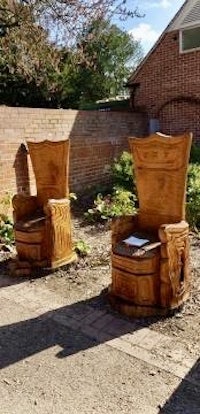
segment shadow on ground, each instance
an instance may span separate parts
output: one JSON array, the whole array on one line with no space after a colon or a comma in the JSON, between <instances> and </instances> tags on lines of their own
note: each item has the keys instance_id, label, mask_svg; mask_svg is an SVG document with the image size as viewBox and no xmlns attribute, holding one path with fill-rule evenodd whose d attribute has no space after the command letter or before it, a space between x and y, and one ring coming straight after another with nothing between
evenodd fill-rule
<instances>
[{"instance_id":1,"label":"shadow on ground","mask_svg":"<svg viewBox=\"0 0 200 414\"><path fill-rule=\"evenodd\" d=\"M196 363L185 378L184 378L179 386L170 397L166 402L164 406L160 409L159 414L200 414L200 387L199 389L200 383L200 358ZM192 383L194 380L196 384L199 383L199 387Z\"/></svg>"},{"instance_id":2,"label":"shadow on ground","mask_svg":"<svg viewBox=\"0 0 200 414\"><path fill-rule=\"evenodd\" d=\"M99 345L125 334L135 331L151 324L153 319L128 321L120 315L112 333L112 323L106 325L106 333L101 337L93 340L84 335L81 329L83 325L81 323L91 312L91 307L95 312L95 307L99 307L99 301L105 301L105 293L103 297L99 296L51 311L43 314L35 318L0 327L0 368L4 368L8 366L54 346L58 345L63 349L55 355L58 358L64 358ZM160 410L159 414L196 414L200 413L200 388L193 383L193 381L197 384L200 380L200 360L198 360L194 367L188 374L177 389L166 403ZM74 330L65 325L65 321L70 319L74 321ZM95 329L96 321L91 325Z\"/></svg>"},{"instance_id":3,"label":"shadow on ground","mask_svg":"<svg viewBox=\"0 0 200 414\"><path fill-rule=\"evenodd\" d=\"M122 316L118 315L113 330L112 320L109 322L106 318L116 315L109 307L105 291L102 294L85 300L44 313L37 317L0 327L0 368L2 369L23 360L49 348L58 345L62 348L54 357L64 358L77 353L97 346L113 339L149 326L159 318L154 318L136 319L131 321ZM169 399L162 408L160 407L159 414L200 414L200 358ZM97 310L105 311L105 316L106 332L102 331L103 334L93 339L90 331L90 338L88 338L83 329L85 320ZM6 260L5 263L1 263L1 272L0 287L5 287L17 283L24 282L25 278L17 279L9 278L3 276L4 272L2 271L7 264ZM99 330L98 321L95 317L95 321L90 325L93 330ZM69 327L69 321L71 321L71 327Z\"/></svg>"},{"instance_id":4,"label":"shadow on ground","mask_svg":"<svg viewBox=\"0 0 200 414\"><path fill-rule=\"evenodd\" d=\"M124 318L119 316L117 326L112 331L112 322L109 328L106 324L106 330L110 333L105 333L101 339L87 339L81 330L82 326L82 321L86 319L89 315L97 310L102 310L106 299L105 291L101 295L51 311L45 313L35 318L0 327L0 368L4 368L37 353L56 345L59 345L62 349L56 356L60 359L106 342L110 340L149 325L148 319L142 323L128 321ZM96 322L91 323L92 329L97 329ZM72 323L72 329L68 327L69 318ZM74 327L73 335L70 333ZM105 309L109 305L105 303ZM105 318L109 315L106 313Z\"/></svg>"}]
</instances>

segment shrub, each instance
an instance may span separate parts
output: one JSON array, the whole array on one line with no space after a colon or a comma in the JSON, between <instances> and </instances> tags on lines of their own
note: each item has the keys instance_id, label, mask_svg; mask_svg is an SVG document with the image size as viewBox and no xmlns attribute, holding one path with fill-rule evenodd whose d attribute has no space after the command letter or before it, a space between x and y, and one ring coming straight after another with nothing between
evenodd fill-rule
<instances>
[{"instance_id":1,"label":"shrub","mask_svg":"<svg viewBox=\"0 0 200 414\"><path fill-rule=\"evenodd\" d=\"M135 203L136 199L135 195L129 191L125 189L116 187L118 188L114 188L114 189L112 194L108 194L104 197L102 194L98 194L96 199L94 201L93 207L87 211L86 216L89 221L101 221L106 220L113 217L131 214L134 214L136 211Z\"/></svg>"},{"instance_id":2,"label":"shrub","mask_svg":"<svg viewBox=\"0 0 200 414\"><path fill-rule=\"evenodd\" d=\"M187 219L191 227L196 228L200 227L200 165L196 164L190 164L188 174L187 195L187 203L186 205Z\"/></svg>"},{"instance_id":3,"label":"shrub","mask_svg":"<svg viewBox=\"0 0 200 414\"><path fill-rule=\"evenodd\" d=\"M112 168L112 176L114 185L117 186L121 187L129 191L136 193L135 180L133 165L132 157L130 153L125 151L124 151L121 156L120 155L119 159L115 159Z\"/></svg>"},{"instance_id":4,"label":"shrub","mask_svg":"<svg viewBox=\"0 0 200 414\"><path fill-rule=\"evenodd\" d=\"M200 164L200 146L195 144L192 144L190 155L190 163L192 164L196 163L194 164Z\"/></svg>"},{"instance_id":5,"label":"shrub","mask_svg":"<svg viewBox=\"0 0 200 414\"><path fill-rule=\"evenodd\" d=\"M91 251L91 247L83 240L82 239L78 240L75 244L75 250L79 256L84 257L88 255Z\"/></svg>"},{"instance_id":6,"label":"shrub","mask_svg":"<svg viewBox=\"0 0 200 414\"><path fill-rule=\"evenodd\" d=\"M2 214L0 216L0 242L3 243L11 245L14 241L14 238L13 225L9 218L6 216Z\"/></svg>"},{"instance_id":7,"label":"shrub","mask_svg":"<svg viewBox=\"0 0 200 414\"><path fill-rule=\"evenodd\" d=\"M4 216L8 217L9 213L10 213L11 205L11 201L12 197L10 193L6 192L8 193L6 193L2 196L0 198L0 216L6 217Z\"/></svg>"},{"instance_id":8,"label":"shrub","mask_svg":"<svg viewBox=\"0 0 200 414\"><path fill-rule=\"evenodd\" d=\"M135 194L136 192L135 182L134 178L132 157L130 153L124 151L119 159L115 159L113 164L111 168L112 172L112 181L114 186L111 191L103 192L99 192L95 197L92 208L88 209L87 213L85 215L89 221L95 222L96 221L102 221L107 220L113 217L125 215L134 214L136 211L137 198Z\"/></svg>"}]
</instances>

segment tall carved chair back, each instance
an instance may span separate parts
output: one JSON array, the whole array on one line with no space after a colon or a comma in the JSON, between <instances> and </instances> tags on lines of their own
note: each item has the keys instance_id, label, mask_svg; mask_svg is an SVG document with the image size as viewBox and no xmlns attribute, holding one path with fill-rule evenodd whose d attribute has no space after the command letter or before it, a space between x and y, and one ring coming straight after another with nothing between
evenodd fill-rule
<instances>
[{"instance_id":1,"label":"tall carved chair back","mask_svg":"<svg viewBox=\"0 0 200 414\"><path fill-rule=\"evenodd\" d=\"M60 199L68 196L69 191L68 188L68 180L69 158L69 140L62 141L56 142L46 140L38 143L28 141L27 143L32 164L36 180L38 205L42 206L46 204L49 199Z\"/></svg>"},{"instance_id":2,"label":"tall carved chair back","mask_svg":"<svg viewBox=\"0 0 200 414\"><path fill-rule=\"evenodd\" d=\"M187 169L192 138L192 134L187 134L180 136L173 137L155 133L146 138L130 138L129 142L134 162L135 173L139 204L139 224L141 228L147 228L158 229L161 224L166 223L177 223L185 218L185 201L186 187Z\"/></svg>"}]
</instances>

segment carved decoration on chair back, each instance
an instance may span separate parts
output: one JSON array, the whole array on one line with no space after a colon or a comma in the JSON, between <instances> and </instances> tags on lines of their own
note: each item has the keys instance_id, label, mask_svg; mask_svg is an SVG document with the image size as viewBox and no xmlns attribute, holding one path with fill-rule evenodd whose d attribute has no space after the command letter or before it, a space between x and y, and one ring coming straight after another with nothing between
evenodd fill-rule
<instances>
[{"instance_id":1,"label":"carved decoration on chair back","mask_svg":"<svg viewBox=\"0 0 200 414\"><path fill-rule=\"evenodd\" d=\"M139 202L139 214L141 226L146 228L148 226L158 228L161 223L174 223L185 219L185 202L186 180L188 162L189 158L191 137L187 134L180 136L173 137L156 134L152 134L147 138L143 139L137 138L130 138L129 143L134 160L135 172Z\"/></svg>"}]
</instances>

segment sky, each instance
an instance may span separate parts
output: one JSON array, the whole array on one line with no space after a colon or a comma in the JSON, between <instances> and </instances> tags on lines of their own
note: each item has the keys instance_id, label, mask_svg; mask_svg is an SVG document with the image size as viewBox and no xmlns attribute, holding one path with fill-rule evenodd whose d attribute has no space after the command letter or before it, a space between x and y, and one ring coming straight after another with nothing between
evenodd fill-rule
<instances>
[{"instance_id":1,"label":"sky","mask_svg":"<svg viewBox=\"0 0 200 414\"><path fill-rule=\"evenodd\" d=\"M133 35L135 39L140 40L143 48L144 54L146 54L154 44L158 38L167 26L176 13L184 3L184 0L128 0L130 5L136 4L141 12L145 17L131 19L121 25L121 28L124 29Z\"/></svg>"}]
</instances>

